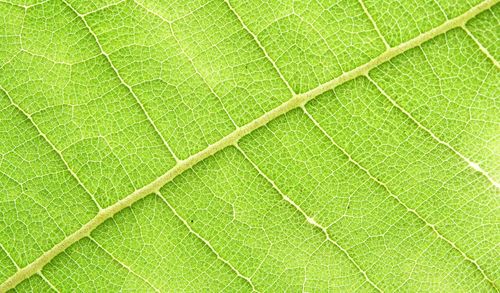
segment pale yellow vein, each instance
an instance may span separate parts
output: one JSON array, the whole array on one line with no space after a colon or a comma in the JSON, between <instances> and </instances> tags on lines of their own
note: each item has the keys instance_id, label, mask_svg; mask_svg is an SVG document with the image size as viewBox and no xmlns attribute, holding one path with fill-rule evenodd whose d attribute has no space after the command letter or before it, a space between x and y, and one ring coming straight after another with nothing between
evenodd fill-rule
<instances>
[{"instance_id":1,"label":"pale yellow vein","mask_svg":"<svg viewBox=\"0 0 500 293\"><path fill-rule=\"evenodd\" d=\"M368 276L367 272L361 268L359 264L354 260L347 250L342 247L339 243L331 238L326 228L319 223L313 218L308 215L305 211L288 196L281 191L281 190L272 179L271 179L252 161L238 144L235 144L235 146L240 152L244 157L253 167L272 187L282 198L286 202L295 208L306 220L310 224L320 229L325 236L326 240L331 243L340 250L359 271L362 274L366 281L378 291L383 292Z\"/></svg>"},{"instance_id":2,"label":"pale yellow vein","mask_svg":"<svg viewBox=\"0 0 500 293\"><path fill-rule=\"evenodd\" d=\"M435 233L438 239L442 239L461 255L465 260L473 264L483 277L492 287L496 289L496 286L494 282L490 277L486 275L485 271L481 268L476 260L470 257L453 242L447 238L437 229L436 225L430 223L423 217L420 214L417 210L409 207L399 198L399 196L393 193L386 184L374 176L372 175L370 171L355 160L352 157L346 150L336 143L336 142L307 110L304 106L302 109L306 115L313 123L334 146L338 149L347 157L349 161L355 165L365 173L372 180L384 188L391 198L395 199L398 204L402 206L410 213L414 215Z\"/></svg>"},{"instance_id":3,"label":"pale yellow vein","mask_svg":"<svg viewBox=\"0 0 500 293\"><path fill-rule=\"evenodd\" d=\"M159 191L155 192L169 208L172 212L183 224L189 231L192 234L198 239L202 241L211 251L216 257L219 260L229 267L236 275L246 281L251 287L254 292L258 292L255 287L250 277L248 277L243 274L227 260L218 253L208 240L203 237L192 228L189 224L175 209Z\"/></svg>"},{"instance_id":4,"label":"pale yellow vein","mask_svg":"<svg viewBox=\"0 0 500 293\"><path fill-rule=\"evenodd\" d=\"M97 36L91 28L83 15L76 10L65 0L61 1L75 14L81 19L89 33L91 34L95 41L101 53L105 58L116 75L122 85L125 86L134 98L137 104L138 104L149 123L153 128L155 132L161 140L170 153L177 163L179 160L178 158L153 121L146 110L143 104L133 90L131 86L127 84L120 74L117 68L113 63L108 53L106 53Z\"/></svg>"},{"instance_id":5,"label":"pale yellow vein","mask_svg":"<svg viewBox=\"0 0 500 293\"><path fill-rule=\"evenodd\" d=\"M468 10L463 14L447 21L441 25L397 46L391 48L370 61L331 80L313 89L302 94L295 95L289 100L254 120L242 126L208 147L184 160L179 160L174 167L152 182L128 195L114 204L102 210L93 218L79 229L75 231L31 263L19 270L0 285L0 291L5 291L16 286L23 280L36 273L60 253L79 240L87 236L94 229L117 213L153 192L157 191L166 183L204 159L211 156L226 147L237 143L240 138L265 125L276 118L294 109L303 105L317 96L337 86L355 78L364 75L381 64L429 40L454 28L464 25L467 21L496 4L498 0L486 0Z\"/></svg>"}]
</instances>

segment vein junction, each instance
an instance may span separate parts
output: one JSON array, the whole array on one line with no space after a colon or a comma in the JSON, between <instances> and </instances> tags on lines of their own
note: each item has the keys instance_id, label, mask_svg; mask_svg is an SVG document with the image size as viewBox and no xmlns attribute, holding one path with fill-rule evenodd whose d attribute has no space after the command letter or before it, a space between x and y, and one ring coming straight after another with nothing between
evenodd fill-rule
<instances>
[{"instance_id":1,"label":"vein junction","mask_svg":"<svg viewBox=\"0 0 500 293\"><path fill-rule=\"evenodd\" d=\"M201 161L213 155L219 151L231 145L236 145L240 138L265 125L276 118L298 107L303 107L306 103L319 95L348 81L364 75L368 75L369 71L383 63L429 40L454 28L463 27L467 21L496 4L496 0L487 0L472 8L460 16L449 20L437 27L395 47L391 47L374 59L323 84L302 94L294 94L291 99L256 119L240 127L210 146L184 160L177 160L177 164L167 172L152 182L130 194L109 207L99 210L96 216L76 231L71 234L24 268L20 269L0 286L0 291L4 292L14 287L24 280L35 274L39 273L43 267L64 250L81 239L89 236L92 231L102 223L116 214L139 200L152 193L158 193L160 188L180 174L189 169ZM484 175L487 174L480 167L469 160L469 164ZM322 228L313 219L304 214L309 223ZM374 287L378 289L368 278L365 272L365 277ZM85 15L79 15L83 20ZM141 102L134 96L139 104ZM497 188L499 183L494 183ZM248 279L240 274L242 278ZM293 201L289 201L293 206ZM477 265L475 261L471 261Z\"/></svg>"}]
</instances>

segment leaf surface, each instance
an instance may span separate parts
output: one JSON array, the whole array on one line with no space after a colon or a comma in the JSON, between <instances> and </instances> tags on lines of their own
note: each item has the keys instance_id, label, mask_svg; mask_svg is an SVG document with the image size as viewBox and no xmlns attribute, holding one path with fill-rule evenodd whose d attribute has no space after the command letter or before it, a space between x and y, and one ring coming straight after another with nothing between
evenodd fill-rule
<instances>
[{"instance_id":1,"label":"leaf surface","mask_svg":"<svg viewBox=\"0 0 500 293\"><path fill-rule=\"evenodd\" d=\"M498 86L500 82L499 8L496 0L334 1L107 1L74 1L64 0L28 1L0 0L0 243L0 292L12 289L18 291L321 291L498 291L500 276L499 190L500 170Z\"/></svg>"}]
</instances>

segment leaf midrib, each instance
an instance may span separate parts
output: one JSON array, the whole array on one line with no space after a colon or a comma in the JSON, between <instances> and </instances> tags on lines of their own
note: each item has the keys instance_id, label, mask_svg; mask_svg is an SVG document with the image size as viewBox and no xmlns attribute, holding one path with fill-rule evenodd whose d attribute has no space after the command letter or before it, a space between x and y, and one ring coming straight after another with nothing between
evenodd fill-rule
<instances>
[{"instance_id":1,"label":"leaf midrib","mask_svg":"<svg viewBox=\"0 0 500 293\"><path fill-rule=\"evenodd\" d=\"M47 251L31 263L19 270L0 285L0 292L6 291L16 286L21 282L38 272L56 256L70 246L88 235L101 224L122 210L128 207L148 195L159 191L161 187L198 163L227 147L236 144L243 137L289 111L303 106L308 102L321 94L357 77L368 75L368 72L395 57L432 39L437 36L457 27L463 27L467 21L496 4L497 0L486 0L470 9L462 15L449 20L438 26L410 40L388 49L377 57L364 64L344 73L339 76L304 93L295 95L289 100L254 120L238 128L218 141L199 152L183 160L179 160L175 166L155 180L130 194L112 205L99 211L94 218Z\"/></svg>"}]
</instances>

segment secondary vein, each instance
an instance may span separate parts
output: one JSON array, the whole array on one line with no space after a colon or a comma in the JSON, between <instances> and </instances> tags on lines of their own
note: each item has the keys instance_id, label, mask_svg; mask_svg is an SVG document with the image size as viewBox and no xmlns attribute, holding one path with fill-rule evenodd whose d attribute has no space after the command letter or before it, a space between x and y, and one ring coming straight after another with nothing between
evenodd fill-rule
<instances>
[{"instance_id":1,"label":"secondary vein","mask_svg":"<svg viewBox=\"0 0 500 293\"><path fill-rule=\"evenodd\" d=\"M112 61L108 53L104 49L96 34L94 32L86 20L84 15L81 14L76 10L67 2L65 0L61 1L82 21L85 27L94 39L100 51L101 55L103 55L107 61L122 85L125 86L141 109L147 120L163 143L172 157L177 161L179 161L178 157L174 152L155 124L146 110L142 102L135 93L130 85L126 83L119 72L117 68Z\"/></svg>"},{"instance_id":2,"label":"secondary vein","mask_svg":"<svg viewBox=\"0 0 500 293\"><path fill-rule=\"evenodd\" d=\"M174 167L152 182L137 190L110 206L101 210L88 222L79 229L68 236L35 260L17 272L0 285L0 292L4 292L14 287L24 280L37 273L56 256L70 246L88 235L102 223L124 209L151 193L156 192L165 184L203 160L213 155L228 146L236 144L242 137L265 125L276 118L294 109L302 106L319 95L348 81L364 75L381 64L452 29L463 26L466 22L482 12L489 9L499 1L497 0L487 0L473 7L463 14L447 21L439 26L397 46L391 48L370 61L304 93L295 95L289 100L254 120L242 126L208 147L184 160L179 160Z\"/></svg>"}]
</instances>

